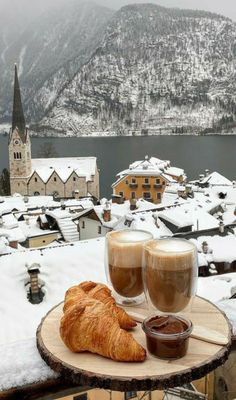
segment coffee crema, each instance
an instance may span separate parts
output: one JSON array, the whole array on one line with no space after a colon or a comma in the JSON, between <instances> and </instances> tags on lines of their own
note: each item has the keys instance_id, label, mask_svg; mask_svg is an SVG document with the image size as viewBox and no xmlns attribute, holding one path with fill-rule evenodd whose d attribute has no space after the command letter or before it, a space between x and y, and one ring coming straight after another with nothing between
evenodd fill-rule
<instances>
[{"instance_id":1,"label":"coffee crema","mask_svg":"<svg viewBox=\"0 0 236 400\"><path fill-rule=\"evenodd\" d=\"M107 244L109 277L114 290L121 296L129 298L133 298L142 294L144 289L143 286L142 270L143 254L143 247L144 243L152 239L152 235L144 231L131 231L126 230L122 231L112 232L107 235Z\"/></svg>"},{"instance_id":2,"label":"coffee crema","mask_svg":"<svg viewBox=\"0 0 236 400\"><path fill-rule=\"evenodd\" d=\"M194 245L184 240L176 239L160 239L162 240L149 242L145 247L145 258L146 266L145 275L148 294L153 305L161 311L174 313L183 310L188 304L195 291L197 275L197 269L196 250Z\"/></svg>"}]
</instances>

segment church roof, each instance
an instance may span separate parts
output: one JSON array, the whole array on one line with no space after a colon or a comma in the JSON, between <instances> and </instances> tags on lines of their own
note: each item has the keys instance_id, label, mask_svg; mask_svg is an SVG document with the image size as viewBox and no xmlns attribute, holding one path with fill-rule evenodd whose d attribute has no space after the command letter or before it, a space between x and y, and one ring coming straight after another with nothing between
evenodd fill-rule
<instances>
[{"instance_id":1,"label":"church roof","mask_svg":"<svg viewBox=\"0 0 236 400\"><path fill-rule=\"evenodd\" d=\"M17 70L17 66L15 64L15 68L14 89L13 109L12 120L12 132L17 128L21 139L24 144L26 141L26 130L25 121L22 104L21 97L20 89Z\"/></svg>"},{"instance_id":2,"label":"church roof","mask_svg":"<svg viewBox=\"0 0 236 400\"><path fill-rule=\"evenodd\" d=\"M96 169L96 157L67 157L63 158L48 158L44 159L42 158L36 159L32 159L32 175L35 171L45 184L54 172L58 173L57 174L64 183L68 180L69 176L74 172L80 177L85 177L87 182L88 181L92 180L92 176L95 175Z\"/></svg>"}]
</instances>

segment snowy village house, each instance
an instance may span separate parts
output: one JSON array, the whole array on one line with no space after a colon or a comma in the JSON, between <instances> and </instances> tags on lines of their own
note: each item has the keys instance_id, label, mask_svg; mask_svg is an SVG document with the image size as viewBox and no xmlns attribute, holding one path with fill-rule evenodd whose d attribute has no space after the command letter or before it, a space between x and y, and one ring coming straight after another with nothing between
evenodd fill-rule
<instances>
[{"instance_id":1,"label":"snowy village house","mask_svg":"<svg viewBox=\"0 0 236 400\"><path fill-rule=\"evenodd\" d=\"M29 132L26 127L22 104L17 71L17 67L15 65L14 98L13 107L12 126L9 138L9 156L10 176L11 194L18 193L25 195L55 195L59 197L66 198L74 197L78 192L80 197L91 195L99 199L99 173L95 157L86 157L34 159L31 156L31 144Z\"/></svg>"},{"instance_id":2,"label":"snowy village house","mask_svg":"<svg viewBox=\"0 0 236 400\"><path fill-rule=\"evenodd\" d=\"M161 203L163 194L167 185L171 182L178 183L184 182L186 178L184 171L179 168L171 167L169 161L165 161L152 157L149 159L146 155L145 160L132 163L127 170L122 171L117 174L117 181L112 185L113 191L113 195L119 195L124 198L124 200L143 198L157 204Z\"/></svg>"}]
</instances>

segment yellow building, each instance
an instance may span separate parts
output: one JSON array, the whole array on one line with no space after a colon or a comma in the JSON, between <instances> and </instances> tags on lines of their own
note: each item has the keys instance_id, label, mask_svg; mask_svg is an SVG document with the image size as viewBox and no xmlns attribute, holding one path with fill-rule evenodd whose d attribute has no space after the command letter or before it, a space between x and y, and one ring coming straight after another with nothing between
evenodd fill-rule
<instances>
[{"instance_id":1,"label":"yellow building","mask_svg":"<svg viewBox=\"0 0 236 400\"><path fill-rule=\"evenodd\" d=\"M143 161L137 161L130 165L128 169L117 174L117 181L112 185L113 191L113 195L118 195L122 197L126 200L143 198L157 204L161 203L163 194L167 185L171 183L177 183L184 182L186 178L184 170L170 166L170 162L161 160L153 157L149 159L147 155Z\"/></svg>"}]
</instances>

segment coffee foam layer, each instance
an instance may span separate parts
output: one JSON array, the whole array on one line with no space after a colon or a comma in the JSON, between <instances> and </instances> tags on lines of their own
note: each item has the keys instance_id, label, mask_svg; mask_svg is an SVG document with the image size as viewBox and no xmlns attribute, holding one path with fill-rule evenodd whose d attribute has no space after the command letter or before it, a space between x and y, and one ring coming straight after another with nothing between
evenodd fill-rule
<instances>
[{"instance_id":1,"label":"coffee foam layer","mask_svg":"<svg viewBox=\"0 0 236 400\"><path fill-rule=\"evenodd\" d=\"M120 243L126 244L139 242L151 240L154 237L149 232L138 230L125 230L123 231L117 231L111 232L108 236L110 240L116 241Z\"/></svg>"},{"instance_id":2,"label":"coffee foam layer","mask_svg":"<svg viewBox=\"0 0 236 400\"><path fill-rule=\"evenodd\" d=\"M180 254L181 253L189 252L193 252L195 248L195 246L187 241L179 239L160 239L162 240L152 241L148 244L148 247L151 251L159 253L160 252L165 252L169 254L171 256L176 253Z\"/></svg>"},{"instance_id":3,"label":"coffee foam layer","mask_svg":"<svg viewBox=\"0 0 236 400\"><path fill-rule=\"evenodd\" d=\"M183 240L168 239L168 240L163 239L163 240L152 241L147 244L145 248L145 260L147 267L147 269L151 268L161 270L178 271L190 269L196 270L197 275L197 258L195 246L193 244Z\"/></svg>"}]
</instances>

